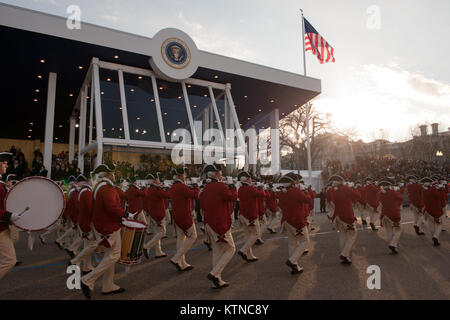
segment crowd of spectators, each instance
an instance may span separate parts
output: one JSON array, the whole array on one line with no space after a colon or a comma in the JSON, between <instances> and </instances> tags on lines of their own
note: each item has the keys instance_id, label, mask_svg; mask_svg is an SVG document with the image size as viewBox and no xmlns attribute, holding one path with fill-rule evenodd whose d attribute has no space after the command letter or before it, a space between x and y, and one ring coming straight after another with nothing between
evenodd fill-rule
<instances>
[{"instance_id":1,"label":"crowd of spectators","mask_svg":"<svg viewBox=\"0 0 450 320\"><path fill-rule=\"evenodd\" d=\"M363 180L367 178L375 179L379 179L383 177L395 177L395 179L400 180L406 176L406 175L413 174L419 177L427 177L437 175L447 177L450 173L450 161L430 161L407 159L384 158L366 157L357 157L354 162L350 164L342 165L340 161L329 161L322 173L324 178L327 179L332 175L337 174L351 181Z\"/></svg>"},{"instance_id":2,"label":"crowd of spectators","mask_svg":"<svg viewBox=\"0 0 450 320\"><path fill-rule=\"evenodd\" d=\"M31 163L31 169L29 168L28 163L23 152L18 148L12 146L9 151L13 155L8 167L6 174L2 178L4 181L8 175L15 175L12 180L20 180L29 176L42 176L47 177L48 171L43 163L43 153L37 148L33 153L33 159ZM71 164L68 160L68 151L52 156L52 165L51 178L56 181L66 179L71 175L77 175L81 172L77 167L75 159Z\"/></svg>"}]
</instances>

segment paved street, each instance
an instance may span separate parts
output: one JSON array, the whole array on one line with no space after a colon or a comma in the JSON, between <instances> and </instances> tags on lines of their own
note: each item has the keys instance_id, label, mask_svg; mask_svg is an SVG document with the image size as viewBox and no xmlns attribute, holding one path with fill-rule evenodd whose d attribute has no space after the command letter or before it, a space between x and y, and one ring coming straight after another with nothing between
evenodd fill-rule
<instances>
[{"instance_id":1,"label":"paved street","mask_svg":"<svg viewBox=\"0 0 450 320\"><path fill-rule=\"evenodd\" d=\"M261 259L254 263L246 263L236 254L223 273L224 280L230 282L230 287L220 290L214 290L206 276L210 270L212 255L203 244L204 236L198 227L198 238L192 249L187 254L187 262L195 266L194 270L185 273L177 272L174 266L169 263L169 257L174 254L175 241L172 225L168 227L169 237L163 240L163 249L170 255L166 258L145 260L140 264L130 268L128 272L121 264L116 266L116 283L126 289L125 293L119 295L106 297L101 295L101 280L97 283L93 299L230 299L234 300L245 299L450 299L450 229L449 218L445 220L446 232L441 232L441 246L433 247L430 235L418 236L414 233L411 214L407 211L403 213L403 232L400 239L399 255L393 256L387 246L384 230L374 232L369 229L359 230L353 252L353 265L345 266L340 264L338 248L338 233L334 231L324 214L316 214L316 220L321 229L311 237L311 252L303 258L301 265L305 271L300 275L291 275L285 263L287 256L287 241L284 235L264 233L264 245L254 247L254 253ZM80 290L70 291L66 286L67 277L66 268L67 254L59 250L50 238L47 245L42 246L37 238L33 251L26 250L27 236L23 231L16 247L18 258L24 263L7 274L0 282L0 299L85 299ZM365 271L369 265L378 265L381 269L381 290L369 290L365 284L369 275ZM238 229L233 229L233 234L238 249L242 244L242 232Z\"/></svg>"}]
</instances>

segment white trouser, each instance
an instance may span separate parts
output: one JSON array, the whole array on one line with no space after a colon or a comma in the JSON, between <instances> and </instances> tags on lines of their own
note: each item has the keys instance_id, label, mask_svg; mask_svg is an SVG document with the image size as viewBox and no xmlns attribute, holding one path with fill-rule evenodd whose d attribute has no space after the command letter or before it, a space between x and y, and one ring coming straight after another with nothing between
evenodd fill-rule
<instances>
[{"instance_id":1,"label":"white trouser","mask_svg":"<svg viewBox=\"0 0 450 320\"><path fill-rule=\"evenodd\" d=\"M330 218L332 218L334 211L334 203L332 202L327 202L328 211L327 216Z\"/></svg>"},{"instance_id":2,"label":"white trouser","mask_svg":"<svg viewBox=\"0 0 450 320\"><path fill-rule=\"evenodd\" d=\"M77 230L74 227L73 221L69 220L66 223L66 231L56 240L57 242L58 243L65 248L67 248L69 247L71 243L71 239L74 235Z\"/></svg>"},{"instance_id":3,"label":"white trouser","mask_svg":"<svg viewBox=\"0 0 450 320\"><path fill-rule=\"evenodd\" d=\"M171 260L179 265L183 269L191 265L186 262L185 257L186 252L191 248L197 238L197 234L194 222L191 226L186 232L182 229L175 223L175 227L177 236L177 240L176 247L177 251Z\"/></svg>"},{"instance_id":4,"label":"white trouser","mask_svg":"<svg viewBox=\"0 0 450 320\"><path fill-rule=\"evenodd\" d=\"M308 228L306 226L299 230L298 230L287 222L285 221L282 227L287 235L288 239L288 245L289 261L294 264L298 265L298 264L303 253L308 246L310 241L309 236Z\"/></svg>"},{"instance_id":5,"label":"white trouser","mask_svg":"<svg viewBox=\"0 0 450 320\"><path fill-rule=\"evenodd\" d=\"M143 248L147 250L148 250L153 247L155 247L155 252L156 256L160 256L165 254L161 249L161 240L164 236L166 233L166 220L165 216L160 222L158 222L149 216L149 220L153 225L153 229L154 231L153 236L149 241L144 244Z\"/></svg>"},{"instance_id":6,"label":"white trouser","mask_svg":"<svg viewBox=\"0 0 450 320\"><path fill-rule=\"evenodd\" d=\"M372 206L368 205L367 208L367 209L369 212L370 223L376 224L375 223L379 217L379 213L378 208L379 208L378 206L375 210Z\"/></svg>"},{"instance_id":7,"label":"white trouser","mask_svg":"<svg viewBox=\"0 0 450 320\"><path fill-rule=\"evenodd\" d=\"M2 279L8 271L14 267L16 263L16 255L14 245L10 235L10 229L5 230L0 232L0 279Z\"/></svg>"},{"instance_id":8,"label":"white trouser","mask_svg":"<svg viewBox=\"0 0 450 320\"><path fill-rule=\"evenodd\" d=\"M81 262L85 262L83 264L82 271L89 271L93 269L92 262L92 256L102 239L96 239L92 230L87 235L87 239L82 237L83 243L83 248L70 262L79 266L80 266Z\"/></svg>"},{"instance_id":9,"label":"white trouser","mask_svg":"<svg viewBox=\"0 0 450 320\"><path fill-rule=\"evenodd\" d=\"M265 215L265 214L261 216L259 216L258 220L259 218L260 229L259 227L258 239L262 241L262 235L264 230L264 226L268 225L267 224L267 219Z\"/></svg>"},{"instance_id":10,"label":"white trouser","mask_svg":"<svg viewBox=\"0 0 450 320\"><path fill-rule=\"evenodd\" d=\"M341 255L349 259L351 252L352 248L356 239L357 232L355 223L350 224L350 225L344 222L338 217L336 217L335 220L336 227L339 232L339 241L340 245Z\"/></svg>"},{"instance_id":11,"label":"white trouser","mask_svg":"<svg viewBox=\"0 0 450 320\"><path fill-rule=\"evenodd\" d=\"M419 231L422 231L422 228L424 224L424 217L423 208L422 210L418 208L411 204L410 205L410 209L412 212L414 216L414 226L418 226L419 227Z\"/></svg>"},{"instance_id":12,"label":"white trouser","mask_svg":"<svg viewBox=\"0 0 450 320\"><path fill-rule=\"evenodd\" d=\"M239 220L243 228L245 236L245 243L241 249L238 251L240 251L246 255L248 259L252 259L256 258L253 253L252 248L252 247L258 238L258 237L260 233L260 227L259 220L258 218L254 220L254 226L250 226L249 224L249 220L244 217L245 216L240 215Z\"/></svg>"},{"instance_id":13,"label":"white trouser","mask_svg":"<svg viewBox=\"0 0 450 320\"><path fill-rule=\"evenodd\" d=\"M114 280L115 264L119 260L121 252L121 238L120 229L109 235L108 241L111 247L107 249L105 246L105 251L104 256L99 265L98 265L88 274L82 277L81 281L91 289L89 290L93 290L95 282L99 277L103 275L102 292L108 292L116 290L120 288L120 287L114 284ZM96 234L96 238L99 244L102 241L100 237L100 240L97 232Z\"/></svg>"},{"instance_id":14,"label":"white trouser","mask_svg":"<svg viewBox=\"0 0 450 320\"><path fill-rule=\"evenodd\" d=\"M309 212L308 221L310 225L310 227L312 227L314 223L315 211L316 210L312 209Z\"/></svg>"},{"instance_id":15,"label":"white trouser","mask_svg":"<svg viewBox=\"0 0 450 320\"><path fill-rule=\"evenodd\" d=\"M39 236L45 241L52 233L56 233L56 238L58 238L62 235L60 235L60 231L62 230L62 225L61 220L59 220L51 226L43 233Z\"/></svg>"},{"instance_id":16,"label":"white trouser","mask_svg":"<svg viewBox=\"0 0 450 320\"><path fill-rule=\"evenodd\" d=\"M172 222L170 212L170 210L168 208L166 209L165 210L166 224L168 224Z\"/></svg>"},{"instance_id":17,"label":"white trouser","mask_svg":"<svg viewBox=\"0 0 450 320\"><path fill-rule=\"evenodd\" d=\"M220 285L225 284L221 277L222 272L233 256L235 252L235 246L232 235L231 230L229 230L225 233L224 238L226 242L218 242L219 235L208 225L206 225L205 229L207 233L212 240L211 247L212 245L212 269L210 273L214 276L219 279Z\"/></svg>"},{"instance_id":18,"label":"white trouser","mask_svg":"<svg viewBox=\"0 0 450 320\"><path fill-rule=\"evenodd\" d=\"M396 224L386 216L384 216L382 220L382 225L385 229L387 237L387 239L389 242L389 246L393 246L393 247L397 248L398 246L399 239L402 232L400 225L400 223Z\"/></svg>"},{"instance_id":19,"label":"white trouser","mask_svg":"<svg viewBox=\"0 0 450 320\"><path fill-rule=\"evenodd\" d=\"M427 212L425 212L424 216L426 223L427 221L429 231L433 238L439 239L440 234L442 230L443 222L443 215L442 215L437 219L436 219Z\"/></svg>"},{"instance_id":20,"label":"white trouser","mask_svg":"<svg viewBox=\"0 0 450 320\"><path fill-rule=\"evenodd\" d=\"M273 230L271 231L275 231L275 229L281 226L281 221L280 212L278 211L274 213L272 211L271 214L272 218L267 228Z\"/></svg>"}]
</instances>

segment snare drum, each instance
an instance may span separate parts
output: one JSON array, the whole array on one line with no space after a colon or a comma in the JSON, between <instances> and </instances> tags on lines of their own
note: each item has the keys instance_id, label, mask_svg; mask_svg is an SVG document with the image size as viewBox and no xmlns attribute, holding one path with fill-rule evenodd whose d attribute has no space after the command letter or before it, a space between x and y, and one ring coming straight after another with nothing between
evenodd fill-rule
<instances>
[{"instance_id":1,"label":"snare drum","mask_svg":"<svg viewBox=\"0 0 450 320\"><path fill-rule=\"evenodd\" d=\"M142 255L145 235L146 235L147 225L139 221L127 219L123 224L124 224L121 230L121 239L122 243L121 250L121 254L120 258L118 262L125 265L135 265L139 263Z\"/></svg>"}]
</instances>

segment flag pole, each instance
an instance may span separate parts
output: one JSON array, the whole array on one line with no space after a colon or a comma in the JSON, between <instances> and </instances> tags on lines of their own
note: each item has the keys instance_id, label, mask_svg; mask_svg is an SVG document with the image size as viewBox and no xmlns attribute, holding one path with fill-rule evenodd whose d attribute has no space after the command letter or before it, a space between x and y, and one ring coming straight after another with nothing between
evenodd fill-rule
<instances>
[{"instance_id":1,"label":"flag pole","mask_svg":"<svg viewBox=\"0 0 450 320\"><path fill-rule=\"evenodd\" d=\"M311 159L310 144L310 140L309 131L310 133L309 123L310 121L309 116L310 106L308 101L306 104L306 125L307 147L307 157L308 173L308 177L309 185L312 185L312 178ZM302 18L302 29L303 51L303 56L304 76L306 76L307 75L306 70L306 64L305 43L305 27L303 11L304 10L300 9Z\"/></svg>"}]
</instances>

